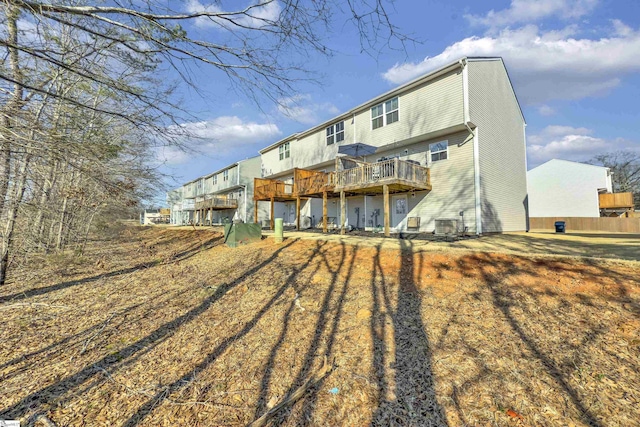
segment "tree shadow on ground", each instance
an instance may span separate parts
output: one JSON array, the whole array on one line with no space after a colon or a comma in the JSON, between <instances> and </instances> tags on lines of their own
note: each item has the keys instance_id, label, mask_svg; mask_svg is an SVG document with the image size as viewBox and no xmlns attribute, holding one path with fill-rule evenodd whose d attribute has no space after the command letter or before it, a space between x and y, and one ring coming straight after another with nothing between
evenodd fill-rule
<instances>
[{"instance_id":1,"label":"tree shadow on ground","mask_svg":"<svg viewBox=\"0 0 640 427\"><path fill-rule=\"evenodd\" d=\"M150 260L130 267L113 271L106 273L75 280L63 282L52 285L30 289L3 296L0 296L0 304L10 302L23 300L32 297L46 294L60 290L92 283L103 279L107 279L124 275L148 268L158 264L157 260ZM200 242L191 246L191 247L173 255L170 260L164 263L169 264L183 261L205 250L213 248L221 243L222 236L216 236L204 242Z\"/></svg>"},{"instance_id":2,"label":"tree shadow on ground","mask_svg":"<svg viewBox=\"0 0 640 427\"><path fill-rule=\"evenodd\" d=\"M384 282L379 248L374 263L375 274L372 283L372 290L374 294L374 311L371 324L374 341L374 368L380 392L378 408L373 416L372 424L381 426L400 425L433 426L448 426L444 412L437 399L431 365L432 355L431 345L422 320L422 301L415 282L416 270L414 264L414 254L411 242L401 241L401 260L398 280L397 303L394 311L391 304L389 292ZM384 342L385 335L389 332L393 333L394 347L393 363L389 363L390 354ZM391 318L393 331L385 331L383 308ZM385 378L387 372L392 373L394 390L390 386L391 378Z\"/></svg>"},{"instance_id":3,"label":"tree shadow on ground","mask_svg":"<svg viewBox=\"0 0 640 427\"><path fill-rule=\"evenodd\" d=\"M601 325L597 319L567 317L567 313L575 313L581 306L588 307L591 312L605 309L610 303L635 316L640 315L640 308L635 300L629 296L628 283L638 283L638 277L616 271L594 260L585 260L585 264L574 265L559 259L533 259L522 257L507 257L481 253L456 258L454 267L448 264L438 263L433 265L434 271L459 270L467 278L479 278L483 287L469 297L489 301L495 309L495 313L485 312L485 316L503 320L512 333L507 336L510 351L522 352L522 357L534 366L539 367L552 385L566 400L566 404L581 421L588 425L597 427L607 424L594 412L591 393L584 390L576 383L575 372L590 359L589 348L611 333L615 325ZM560 287L556 293L548 288L540 289L527 282L520 283L517 278L526 276L547 282L545 278L540 276L542 271L555 273L558 277L580 279L590 283L598 283L604 277L614 280L616 284L608 296L603 293L596 298ZM489 358L482 348L475 348L462 337L450 345L465 349L465 353L471 355L479 373L459 387L454 386L451 398L461 419L464 420L464 410L459 402L460 392L483 380L492 372L488 366L497 363L493 357ZM439 349L447 338L449 326L463 327L453 312L451 318L445 327L435 348ZM640 366L601 349L611 359L635 372ZM500 399L501 390L510 389L506 379L493 377L496 399ZM518 385L525 388L530 400L535 400L539 391L534 391L526 381ZM558 306L552 310L541 309L550 296ZM561 333L555 331L560 326L565 330ZM549 277L548 282L552 283L556 280Z\"/></svg>"},{"instance_id":4,"label":"tree shadow on ground","mask_svg":"<svg viewBox=\"0 0 640 427\"><path fill-rule=\"evenodd\" d=\"M293 240L282 246L262 262L246 271L239 277L221 285L208 297L195 307L185 313L162 325L146 336L112 354L106 356L86 366L76 373L54 383L28 395L15 404L0 410L0 418L14 419L19 418L29 412L37 412L51 404L63 405L66 401L76 395L81 395L100 382L97 378L98 374L105 373L109 374L124 366L131 363L169 338L180 328L184 327L210 308L217 301L244 280L259 271L278 257L281 252L297 241ZM81 389L82 385L87 384L86 388Z\"/></svg>"},{"instance_id":5,"label":"tree shadow on ground","mask_svg":"<svg viewBox=\"0 0 640 427\"><path fill-rule=\"evenodd\" d=\"M326 242L319 242L307 261L298 267L292 270L285 281L277 290L269 300L241 329L225 339L198 364L195 368L191 369L178 379L165 387L145 403L139 407L137 411L122 425L125 427L132 427L136 426L141 422L152 412L154 408L171 398L173 394L188 386L192 380L216 361L219 356L223 353L232 345L246 336L283 295L288 289L293 287L297 292L296 281L300 273L310 266L321 251ZM286 335L286 322L285 324L282 336ZM289 314L295 305L292 301ZM271 375L271 369L268 369L268 374ZM314 273L319 269L316 265ZM265 379L261 382L265 385ZM269 368L269 362L266 367Z\"/></svg>"}]
</instances>

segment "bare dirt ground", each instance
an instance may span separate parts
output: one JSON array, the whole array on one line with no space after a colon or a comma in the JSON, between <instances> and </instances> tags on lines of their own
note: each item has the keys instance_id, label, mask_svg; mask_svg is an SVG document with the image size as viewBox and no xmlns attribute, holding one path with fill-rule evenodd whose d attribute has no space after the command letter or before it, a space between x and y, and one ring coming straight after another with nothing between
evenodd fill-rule
<instances>
[{"instance_id":1,"label":"bare dirt ground","mask_svg":"<svg viewBox=\"0 0 640 427\"><path fill-rule=\"evenodd\" d=\"M93 241L87 255L46 257L14 273L9 284L0 289L0 419L22 418L26 425L42 413L58 426L194 426L247 425L314 379L306 393L271 416L271 425L560 426L636 426L640 413L640 263L543 256L532 257L474 250L427 250L411 241L367 243L290 238L278 246L270 239L236 249L227 248L216 231L123 227L111 237ZM332 370L319 378L325 358Z\"/></svg>"}]
</instances>

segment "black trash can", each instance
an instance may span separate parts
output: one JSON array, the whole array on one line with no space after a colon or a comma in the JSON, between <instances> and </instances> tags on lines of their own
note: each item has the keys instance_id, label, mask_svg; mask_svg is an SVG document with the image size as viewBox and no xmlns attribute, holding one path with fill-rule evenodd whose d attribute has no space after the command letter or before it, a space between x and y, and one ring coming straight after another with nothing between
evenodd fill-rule
<instances>
[{"instance_id":1,"label":"black trash can","mask_svg":"<svg viewBox=\"0 0 640 427\"><path fill-rule=\"evenodd\" d=\"M556 221L554 225L555 225L555 232L558 233L565 233L566 229L566 225L565 221Z\"/></svg>"}]
</instances>

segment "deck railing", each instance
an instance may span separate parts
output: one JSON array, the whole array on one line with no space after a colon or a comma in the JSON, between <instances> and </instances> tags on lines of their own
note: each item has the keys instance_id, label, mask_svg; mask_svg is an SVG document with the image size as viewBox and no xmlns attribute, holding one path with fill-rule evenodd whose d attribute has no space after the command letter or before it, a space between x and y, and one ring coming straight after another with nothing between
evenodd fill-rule
<instances>
[{"instance_id":1,"label":"deck railing","mask_svg":"<svg viewBox=\"0 0 640 427\"><path fill-rule=\"evenodd\" d=\"M599 205L600 209L623 209L621 208L632 209L634 206L633 193L629 192L625 192L623 193L605 193L599 194Z\"/></svg>"},{"instance_id":2,"label":"deck railing","mask_svg":"<svg viewBox=\"0 0 640 427\"><path fill-rule=\"evenodd\" d=\"M428 168L396 158L374 163L361 163L356 167L335 172L335 190L342 188L354 188L370 186L377 183L382 184L400 180L404 183L413 184L417 187L421 188L430 186L430 172Z\"/></svg>"},{"instance_id":3,"label":"deck railing","mask_svg":"<svg viewBox=\"0 0 640 427\"><path fill-rule=\"evenodd\" d=\"M256 183L254 190L254 199L259 200L274 198L293 197L294 192L293 185L285 182L274 180L267 180L261 179L261 183Z\"/></svg>"},{"instance_id":4,"label":"deck railing","mask_svg":"<svg viewBox=\"0 0 640 427\"><path fill-rule=\"evenodd\" d=\"M296 179L295 183L296 185L296 194L301 195L307 195L318 194L327 191L332 191L335 185L334 180L334 172L319 172L313 175Z\"/></svg>"},{"instance_id":5,"label":"deck railing","mask_svg":"<svg viewBox=\"0 0 640 427\"><path fill-rule=\"evenodd\" d=\"M238 205L237 199L233 198L214 196L214 197L200 201L195 202L195 209L208 209L212 208L217 209L237 209Z\"/></svg>"}]
</instances>

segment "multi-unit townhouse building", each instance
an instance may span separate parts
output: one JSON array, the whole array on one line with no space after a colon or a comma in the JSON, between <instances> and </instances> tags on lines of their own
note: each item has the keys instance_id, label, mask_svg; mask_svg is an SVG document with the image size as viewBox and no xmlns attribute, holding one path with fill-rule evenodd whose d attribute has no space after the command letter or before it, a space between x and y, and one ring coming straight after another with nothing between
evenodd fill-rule
<instances>
[{"instance_id":1,"label":"multi-unit townhouse building","mask_svg":"<svg viewBox=\"0 0 640 427\"><path fill-rule=\"evenodd\" d=\"M241 219L246 222L252 218L254 207L253 192L254 178L261 175L261 158L258 156L234 163L213 173L195 179L172 191L167 194L167 201L172 209L171 218L171 223L178 225L194 224L199 225L207 225L218 224L235 219Z\"/></svg>"},{"instance_id":2,"label":"multi-unit townhouse building","mask_svg":"<svg viewBox=\"0 0 640 427\"><path fill-rule=\"evenodd\" d=\"M281 140L261 150L262 177L255 180L254 197L257 203L253 221L268 222L278 217L298 226L330 226L381 229L386 233L412 231L433 232L438 219L449 220L461 231L480 233L526 230L527 202L525 131L526 123L502 58L476 58L466 57L385 93L312 128ZM341 145L360 143L374 147L366 156L343 156L339 154Z\"/></svg>"},{"instance_id":3,"label":"multi-unit townhouse building","mask_svg":"<svg viewBox=\"0 0 640 427\"><path fill-rule=\"evenodd\" d=\"M525 230L527 225L527 183L526 178L525 121L502 58L465 57L385 93L316 126L278 141L261 150L258 157L236 163L213 174L198 178L172 193L180 202L182 210L171 217L175 223L195 222L201 224L217 223L223 218L235 217L273 227L274 218L283 218L285 223L303 227L375 229L389 234L395 232L431 232L444 223L460 232L481 233ZM340 153L354 144L362 145L366 155L355 152L345 155Z\"/></svg>"}]
</instances>

